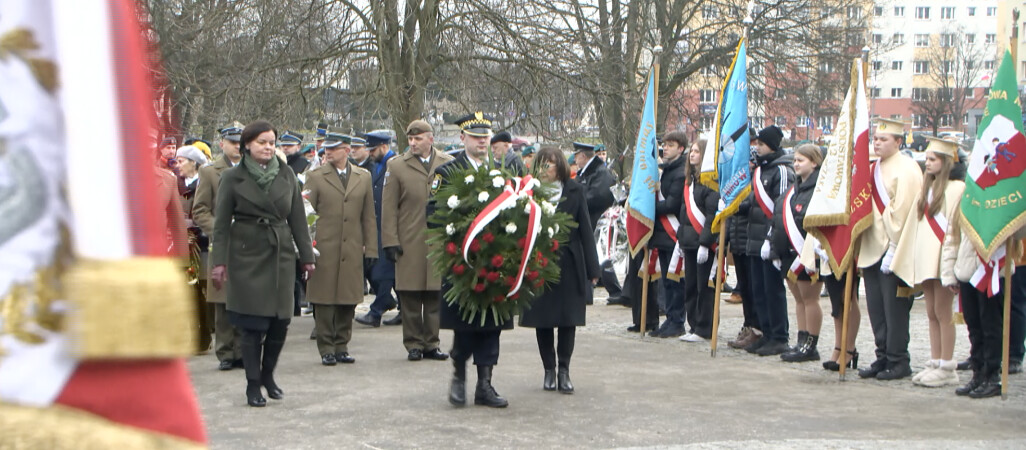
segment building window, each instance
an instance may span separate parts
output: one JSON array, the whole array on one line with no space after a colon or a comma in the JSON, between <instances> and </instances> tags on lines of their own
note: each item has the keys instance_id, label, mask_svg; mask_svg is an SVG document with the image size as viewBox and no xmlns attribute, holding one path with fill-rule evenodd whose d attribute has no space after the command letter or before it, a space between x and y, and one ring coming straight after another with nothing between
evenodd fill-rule
<instances>
[{"instance_id":1,"label":"building window","mask_svg":"<svg viewBox=\"0 0 1026 450\"><path fill-rule=\"evenodd\" d=\"M700 75L704 76L708 76L715 75L715 71L713 66L705 66L700 69Z\"/></svg>"},{"instance_id":2,"label":"building window","mask_svg":"<svg viewBox=\"0 0 1026 450\"><path fill-rule=\"evenodd\" d=\"M952 33L945 33L940 35L940 39L941 47L953 47L956 43L957 35Z\"/></svg>"},{"instance_id":3,"label":"building window","mask_svg":"<svg viewBox=\"0 0 1026 450\"><path fill-rule=\"evenodd\" d=\"M872 63L872 70L874 71L878 71L882 70L882 61L878 60L874 60Z\"/></svg>"},{"instance_id":4,"label":"building window","mask_svg":"<svg viewBox=\"0 0 1026 450\"><path fill-rule=\"evenodd\" d=\"M798 116L796 120L796 126L799 127L806 127L809 125L809 121L808 117L804 116Z\"/></svg>"},{"instance_id":5,"label":"building window","mask_svg":"<svg viewBox=\"0 0 1026 450\"><path fill-rule=\"evenodd\" d=\"M759 88L751 88L749 91L750 99L752 102L760 104L765 101L765 95L763 89Z\"/></svg>"},{"instance_id":6,"label":"building window","mask_svg":"<svg viewBox=\"0 0 1026 450\"><path fill-rule=\"evenodd\" d=\"M995 44L996 42L996 34L994 33L989 33L985 35L985 43L988 44Z\"/></svg>"},{"instance_id":7,"label":"building window","mask_svg":"<svg viewBox=\"0 0 1026 450\"><path fill-rule=\"evenodd\" d=\"M875 44L881 44L882 42L882 35L878 33L874 33L872 36L872 43Z\"/></svg>"},{"instance_id":8,"label":"building window","mask_svg":"<svg viewBox=\"0 0 1026 450\"><path fill-rule=\"evenodd\" d=\"M891 97L894 98L898 98L902 97L902 88L891 88Z\"/></svg>"},{"instance_id":9,"label":"building window","mask_svg":"<svg viewBox=\"0 0 1026 450\"><path fill-rule=\"evenodd\" d=\"M862 11L861 7L857 6L848 6L847 9L847 14L848 18L853 19L857 19L861 17L861 13Z\"/></svg>"},{"instance_id":10,"label":"building window","mask_svg":"<svg viewBox=\"0 0 1026 450\"><path fill-rule=\"evenodd\" d=\"M763 67L760 63L759 65L753 65L750 69L750 74L755 75L762 75L763 73Z\"/></svg>"},{"instance_id":11,"label":"building window","mask_svg":"<svg viewBox=\"0 0 1026 450\"><path fill-rule=\"evenodd\" d=\"M874 16L875 16L879 17L883 15L883 10L885 9L881 6L875 6L874 9Z\"/></svg>"},{"instance_id":12,"label":"building window","mask_svg":"<svg viewBox=\"0 0 1026 450\"><path fill-rule=\"evenodd\" d=\"M903 68L903 61L897 60L899 61L892 61L891 68L892 70L897 71L901 71Z\"/></svg>"},{"instance_id":13,"label":"building window","mask_svg":"<svg viewBox=\"0 0 1026 450\"><path fill-rule=\"evenodd\" d=\"M779 88L774 90L774 99L780 100L784 99L786 95L784 90Z\"/></svg>"},{"instance_id":14,"label":"building window","mask_svg":"<svg viewBox=\"0 0 1026 450\"><path fill-rule=\"evenodd\" d=\"M966 36L966 43L971 45L975 43L976 34L972 33L968 33L964 36Z\"/></svg>"},{"instance_id":15,"label":"building window","mask_svg":"<svg viewBox=\"0 0 1026 450\"><path fill-rule=\"evenodd\" d=\"M903 118L901 114L892 114L890 117L890 119L895 120L902 120Z\"/></svg>"},{"instance_id":16,"label":"building window","mask_svg":"<svg viewBox=\"0 0 1026 450\"><path fill-rule=\"evenodd\" d=\"M700 122L701 129L704 131L708 131L712 130L714 118L706 116L707 117L701 117Z\"/></svg>"},{"instance_id":17,"label":"building window","mask_svg":"<svg viewBox=\"0 0 1026 450\"><path fill-rule=\"evenodd\" d=\"M915 46L922 48L929 47L930 41L929 34L915 34L914 38Z\"/></svg>"},{"instance_id":18,"label":"building window","mask_svg":"<svg viewBox=\"0 0 1026 450\"><path fill-rule=\"evenodd\" d=\"M912 101L918 101L927 100L929 97L928 88L912 88Z\"/></svg>"},{"instance_id":19,"label":"building window","mask_svg":"<svg viewBox=\"0 0 1026 450\"><path fill-rule=\"evenodd\" d=\"M974 89L970 87L965 89L965 98L974 98Z\"/></svg>"},{"instance_id":20,"label":"building window","mask_svg":"<svg viewBox=\"0 0 1026 450\"><path fill-rule=\"evenodd\" d=\"M913 66L914 64L914 74L929 74L929 61L914 61Z\"/></svg>"},{"instance_id":21,"label":"building window","mask_svg":"<svg viewBox=\"0 0 1026 450\"><path fill-rule=\"evenodd\" d=\"M832 64L828 61L824 61L819 64L819 71L823 73L832 73L833 71Z\"/></svg>"},{"instance_id":22,"label":"building window","mask_svg":"<svg viewBox=\"0 0 1026 450\"><path fill-rule=\"evenodd\" d=\"M916 7L915 12L915 18L921 20L930 20L930 7L925 7L919 6L921 7Z\"/></svg>"},{"instance_id":23,"label":"building window","mask_svg":"<svg viewBox=\"0 0 1026 450\"><path fill-rule=\"evenodd\" d=\"M982 91L982 97L986 98L989 96L990 92L990 88L983 88Z\"/></svg>"},{"instance_id":24,"label":"building window","mask_svg":"<svg viewBox=\"0 0 1026 450\"><path fill-rule=\"evenodd\" d=\"M707 5L702 7L702 14L703 18L714 18L718 17L718 10L715 6Z\"/></svg>"},{"instance_id":25,"label":"building window","mask_svg":"<svg viewBox=\"0 0 1026 450\"><path fill-rule=\"evenodd\" d=\"M716 95L715 90L711 89L702 89L700 92L700 103L714 103L716 100Z\"/></svg>"},{"instance_id":26,"label":"building window","mask_svg":"<svg viewBox=\"0 0 1026 450\"><path fill-rule=\"evenodd\" d=\"M881 88L871 88L870 91L870 96L873 98L879 98L881 93Z\"/></svg>"},{"instance_id":27,"label":"building window","mask_svg":"<svg viewBox=\"0 0 1026 450\"><path fill-rule=\"evenodd\" d=\"M988 60L990 61L984 61L984 70L994 70L995 64L996 63L992 60Z\"/></svg>"},{"instance_id":28,"label":"building window","mask_svg":"<svg viewBox=\"0 0 1026 450\"><path fill-rule=\"evenodd\" d=\"M926 121L924 116L923 115L919 115L913 114L912 117L913 126L921 128L926 126Z\"/></svg>"},{"instance_id":29,"label":"building window","mask_svg":"<svg viewBox=\"0 0 1026 450\"><path fill-rule=\"evenodd\" d=\"M774 125L778 127L782 127L786 126L787 122L785 116L776 116L774 120Z\"/></svg>"},{"instance_id":30,"label":"building window","mask_svg":"<svg viewBox=\"0 0 1026 450\"><path fill-rule=\"evenodd\" d=\"M753 116L749 118L750 128L753 129L761 129L763 128L763 124L764 118L761 116Z\"/></svg>"},{"instance_id":31,"label":"building window","mask_svg":"<svg viewBox=\"0 0 1026 450\"><path fill-rule=\"evenodd\" d=\"M954 18L955 11L955 7L942 7L941 10L941 19L944 20L950 20Z\"/></svg>"},{"instance_id":32,"label":"building window","mask_svg":"<svg viewBox=\"0 0 1026 450\"><path fill-rule=\"evenodd\" d=\"M996 16L997 11L997 7L987 7L986 10L986 16L991 17Z\"/></svg>"},{"instance_id":33,"label":"building window","mask_svg":"<svg viewBox=\"0 0 1026 450\"><path fill-rule=\"evenodd\" d=\"M949 60L941 61L941 73L947 75L953 73L955 68L954 61Z\"/></svg>"},{"instance_id":34,"label":"building window","mask_svg":"<svg viewBox=\"0 0 1026 450\"><path fill-rule=\"evenodd\" d=\"M777 73L786 73L787 69L786 64L782 63L778 63L774 65Z\"/></svg>"},{"instance_id":35,"label":"building window","mask_svg":"<svg viewBox=\"0 0 1026 450\"><path fill-rule=\"evenodd\" d=\"M969 123L969 114L967 113L963 115L963 122L962 120L963 125L968 125Z\"/></svg>"},{"instance_id":36,"label":"building window","mask_svg":"<svg viewBox=\"0 0 1026 450\"><path fill-rule=\"evenodd\" d=\"M821 129L825 130L826 129L832 129L832 117L828 116L821 116L817 118L817 126Z\"/></svg>"},{"instance_id":37,"label":"building window","mask_svg":"<svg viewBox=\"0 0 1026 450\"><path fill-rule=\"evenodd\" d=\"M892 40L894 44L899 45L904 44L904 34L902 33L895 33L893 36Z\"/></svg>"},{"instance_id":38,"label":"building window","mask_svg":"<svg viewBox=\"0 0 1026 450\"><path fill-rule=\"evenodd\" d=\"M954 94L954 89L949 87L950 88L937 88L936 92L939 100L949 102L953 100Z\"/></svg>"},{"instance_id":39,"label":"building window","mask_svg":"<svg viewBox=\"0 0 1026 450\"><path fill-rule=\"evenodd\" d=\"M953 116L950 114L943 114L940 119L940 126L943 127L951 127L953 123Z\"/></svg>"},{"instance_id":40,"label":"building window","mask_svg":"<svg viewBox=\"0 0 1026 450\"><path fill-rule=\"evenodd\" d=\"M893 8L894 14L894 16L899 17L904 17L905 13L905 9L904 6L896 6Z\"/></svg>"},{"instance_id":41,"label":"building window","mask_svg":"<svg viewBox=\"0 0 1026 450\"><path fill-rule=\"evenodd\" d=\"M967 10L967 15L970 17L974 17L976 14L976 7L968 7Z\"/></svg>"}]
</instances>

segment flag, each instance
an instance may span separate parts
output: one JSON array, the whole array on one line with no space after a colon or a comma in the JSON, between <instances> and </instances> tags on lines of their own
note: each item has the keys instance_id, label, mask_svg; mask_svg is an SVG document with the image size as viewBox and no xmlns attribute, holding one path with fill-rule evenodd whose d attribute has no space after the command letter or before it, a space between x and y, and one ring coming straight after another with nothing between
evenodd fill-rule
<instances>
[{"instance_id":1,"label":"flag","mask_svg":"<svg viewBox=\"0 0 1026 450\"><path fill-rule=\"evenodd\" d=\"M714 123L714 139L709 139L702 162L701 182L711 188L718 190L725 209L717 212L712 224L713 230L719 230L721 222L737 211L739 205L747 196L751 188L751 171L749 166L750 152L750 141L748 121L746 59L746 46L743 37L739 42L734 60L724 82Z\"/></svg>"},{"instance_id":2,"label":"flag","mask_svg":"<svg viewBox=\"0 0 1026 450\"><path fill-rule=\"evenodd\" d=\"M631 183L627 203L626 231L631 255L635 255L646 245L654 230L656 194L659 188L659 181L654 103L655 99L655 69L649 75L647 92L639 131L635 148Z\"/></svg>"},{"instance_id":3,"label":"flag","mask_svg":"<svg viewBox=\"0 0 1026 450\"><path fill-rule=\"evenodd\" d=\"M869 162L869 112L864 81L862 59L856 58L852 65L850 86L844 100L836 129L836 138L830 145L825 159L820 169L820 174L804 220L805 229L818 239L829 257L831 268L835 274L843 273L851 262L854 244L858 236L872 223L872 175Z\"/></svg>"},{"instance_id":4,"label":"flag","mask_svg":"<svg viewBox=\"0 0 1026 450\"><path fill-rule=\"evenodd\" d=\"M1026 187L1026 140L1023 134L1022 114L1013 62L1010 53L1006 51L992 86L973 151L970 155L964 191L960 205L961 216L959 220L963 231L970 239L982 259L988 261L1009 237L1026 223L1026 202L1023 197Z\"/></svg>"},{"instance_id":5,"label":"flag","mask_svg":"<svg viewBox=\"0 0 1026 450\"><path fill-rule=\"evenodd\" d=\"M157 168L154 136L158 135L150 57L137 2L130 0L82 0L73 7L50 0L0 1L0 188L4 214L0 228L0 440L29 448L200 448L206 443L205 431L184 359L195 350L193 314L181 260L169 254L168 237L185 218L167 210L179 202L169 173Z\"/></svg>"}]
</instances>

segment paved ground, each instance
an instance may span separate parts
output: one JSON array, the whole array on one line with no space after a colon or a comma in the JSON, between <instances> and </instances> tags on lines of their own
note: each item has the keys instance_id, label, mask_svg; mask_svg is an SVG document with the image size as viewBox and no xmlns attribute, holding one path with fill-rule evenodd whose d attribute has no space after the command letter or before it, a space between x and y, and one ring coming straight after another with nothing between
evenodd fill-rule
<instances>
[{"instance_id":1,"label":"paved ground","mask_svg":"<svg viewBox=\"0 0 1026 450\"><path fill-rule=\"evenodd\" d=\"M589 307L588 326L579 330L571 371L577 394L565 395L541 390L542 371L532 329L521 328L503 333L501 361L494 374L494 387L511 402L504 411L478 407L452 408L446 399L452 363L431 361L407 362L399 327L368 328L357 324L350 350L357 360L356 364L322 367L314 343L307 338L313 323L310 317L294 319L276 378L287 394L284 401L270 401L266 409L245 406L243 371L218 372L213 354L191 358L190 365L213 449L287 448L292 449L349 448L624 448L883 448L1026 448L1026 376L1011 376L1010 399L972 400L955 396L952 389L915 388L908 379L894 382L864 381L854 374L842 383L835 372L825 372L818 363L787 364L774 357L760 358L725 346L741 326L741 306L722 303L721 347L717 358L709 358L709 345L649 338L627 333L629 309L604 305L604 291L598 288L596 305ZM915 371L928 359L927 324L921 301L913 308L911 352ZM873 352L868 318L864 314L857 347L866 355ZM828 355L833 331L832 322L824 324L821 349ZM967 354L968 344L961 326L956 353L960 359ZM443 350L451 345L451 332L442 331ZM468 374L471 399L475 374ZM367 301L357 311L366 311Z\"/></svg>"}]
</instances>

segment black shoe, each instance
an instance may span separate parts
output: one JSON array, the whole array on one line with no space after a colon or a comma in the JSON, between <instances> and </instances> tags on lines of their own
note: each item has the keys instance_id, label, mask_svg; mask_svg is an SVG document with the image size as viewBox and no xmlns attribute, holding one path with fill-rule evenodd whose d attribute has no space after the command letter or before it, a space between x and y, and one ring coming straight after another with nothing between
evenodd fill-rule
<instances>
[{"instance_id":1,"label":"black shoe","mask_svg":"<svg viewBox=\"0 0 1026 450\"><path fill-rule=\"evenodd\" d=\"M370 313L366 313L368 314L361 315L354 318L354 321L363 325L374 327L379 327L381 324L381 316L374 316Z\"/></svg>"},{"instance_id":2,"label":"black shoe","mask_svg":"<svg viewBox=\"0 0 1026 450\"><path fill-rule=\"evenodd\" d=\"M878 359L871 364L868 368L859 370L859 377L864 379L869 378L876 378L879 373L883 372L886 368L886 360Z\"/></svg>"},{"instance_id":3,"label":"black shoe","mask_svg":"<svg viewBox=\"0 0 1026 450\"><path fill-rule=\"evenodd\" d=\"M284 341L269 340L265 340L261 366L261 383L266 390L269 398L279 400L284 398L283 390L277 385L273 377L274 371L278 363L279 357L284 345Z\"/></svg>"},{"instance_id":4,"label":"black shoe","mask_svg":"<svg viewBox=\"0 0 1026 450\"><path fill-rule=\"evenodd\" d=\"M336 365L337 362L334 354L324 354L326 355L322 355L322 364L326 366L332 366Z\"/></svg>"},{"instance_id":5,"label":"black shoe","mask_svg":"<svg viewBox=\"0 0 1026 450\"><path fill-rule=\"evenodd\" d=\"M334 355L334 359L339 363L351 364L355 363L355 359L346 352L339 352Z\"/></svg>"},{"instance_id":6,"label":"black shoe","mask_svg":"<svg viewBox=\"0 0 1026 450\"><path fill-rule=\"evenodd\" d=\"M883 371L879 372L876 376L876 380L887 381L902 379L912 375L911 367L907 363L894 367L890 367Z\"/></svg>"},{"instance_id":7,"label":"black shoe","mask_svg":"<svg viewBox=\"0 0 1026 450\"><path fill-rule=\"evenodd\" d=\"M570 380L568 368L561 367L557 373L558 387L559 392L566 394L574 394L574 388Z\"/></svg>"},{"instance_id":8,"label":"black shoe","mask_svg":"<svg viewBox=\"0 0 1026 450\"><path fill-rule=\"evenodd\" d=\"M635 325L637 324L627 327L627 331L629 332L636 333L640 332L640 325Z\"/></svg>"},{"instance_id":9,"label":"black shoe","mask_svg":"<svg viewBox=\"0 0 1026 450\"><path fill-rule=\"evenodd\" d=\"M385 320L384 319L381 323L387 326L401 325L402 321L401 316L400 314L396 314L393 318Z\"/></svg>"},{"instance_id":10,"label":"black shoe","mask_svg":"<svg viewBox=\"0 0 1026 450\"><path fill-rule=\"evenodd\" d=\"M649 338L650 337L663 337L662 335L664 332L666 328L668 322L663 321L663 324L658 327L650 329L648 333Z\"/></svg>"},{"instance_id":11,"label":"black shoe","mask_svg":"<svg viewBox=\"0 0 1026 450\"><path fill-rule=\"evenodd\" d=\"M966 396L977 389L981 385L983 384L983 379L977 371L974 371L972 378L964 385L960 387L955 390L956 395L961 396Z\"/></svg>"},{"instance_id":12,"label":"black shoe","mask_svg":"<svg viewBox=\"0 0 1026 450\"><path fill-rule=\"evenodd\" d=\"M1008 372L1010 374L1017 374L1022 373L1023 370L1021 361L1012 361L1009 363Z\"/></svg>"},{"instance_id":13,"label":"black shoe","mask_svg":"<svg viewBox=\"0 0 1026 450\"><path fill-rule=\"evenodd\" d=\"M858 366L858 361L859 355L857 350L854 350L846 352L853 357L847 364L847 367L851 369L856 369ZM823 362L823 367L824 369L837 372L840 368L839 362L830 360L830 361Z\"/></svg>"},{"instance_id":14,"label":"black shoe","mask_svg":"<svg viewBox=\"0 0 1026 450\"><path fill-rule=\"evenodd\" d=\"M786 342L774 341L770 341L764 345L759 348L755 353L760 356L768 356L779 355L787 351L789 347Z\"/></svg>"},{"instance_id":15,"label":"black shoe","mask_svg":"<svg viewBox=\"0 0 1026 450\"><path fill-rule=\"evenodd\" d=\"M413 349L408 351L408 360L411 361L418 361L423 359L423 352L419 349Z\"/></svg>"},{"instance_id":16,"label":"black shoe","mask_svg":"<svg viewBox=\"0 0 1026 450\"><path fill-rule=\"evenodd\" d=\"M447 360L449 356L448 354L441 351L437 348L429 350L422 352L423 358L434 360L441 361Z\"/></svg>"},{"instance_id":17,"label":"black shoe","mask_svg":"<svg viewBox=\"0 0 1026 450\"><path fill-rule=\"evenodd\" d=\"M246 394L247 398L247 404L252 407L262 407L266 406L266 401L261 392L261 383L257 380L249 380L247 384Z\"/></svg>"},{"instance_id":18,"label":"black shoe","mask_svg":"<svg viewBox=\"0 0 1026 450\"><path fill-rule=\"evenodd\" d=\"M632 307L630 300L621 296L616 297L612 297L607 299L607 305L612 306L616 305L626 307Z\"/></svg>"},{"instance_id":19,"label":"black shoe","mask_svg":"<svg viewBox=\"0 0 1026 450\"><path fill-rule=\"evenodd\" d=\"M796 362L815 361L821 359L817 349L819 336L809 334L807 331L804 335L804 340L798 343L797 347L794 351L785 353L781 355L781 359L788 362Z\"/></svg>"},{"instance_id":20,"label":"black shoe","mask_svg":"<svg viewBox=\"0 0 1026 450\"><path fill-rule=\"evenodd\" d=\"M683 325L668 321L664 323L664 327L661 327L661 331L658 337L663 338L678 337L684 334L685 331Z\"/></svg>"},{"instance_id":21,"label":"black shoe","mask_svg":"<svg viewBox=\"0 0 1026 450\"><path fill-rule=\"evenodd\" d=\"M234 366L234 361L230 360L223 360L219 362L218 370L225 371L231 370Z\"/></svg>"},{"instance_id":22,"label":"black shoe","mask_svg":"<svg viewBox=\"0 0 1026 450\"><path fill-rule=\"evenodd\" d=\"M733 293L734 290L728 284L724 283L721 288L721 294L728 294Z\"/></svg>"},{"instance_id":23,"label":"black shoe","mask_svg":"<svg viewBox=\"0 0 1026 450\"><path fill-rule=\"evenodd\" d=\"M244 360L241 358L237 359L235 359L232 363L232 367L235 368L245 368Z\"/></svg>"},{"instance_id":24,"label":"black shoe","mask_svg":"<svg viewBox=\"0 0 1026 450\"><path fill-rule=\"evenodd\" d=\"M543 385L543 389L547 391L553 391L557 389L556 380L556 373L555 369L545 369L544 372Z\"/></svg>"},{"instance_id":25,"label":"black shoe","mask_svg":"<svg viewBox=\"0 0 1026 450\"><path fill-rule=\"evenodd\" d=\"M759 349L770 342L768 338L764 335L747 347L744 348L745 351L752 354L756 354Z\"/></svg>"},{"instance_id":26,"label":"black shoe","mask_svg":"<svg viewBox=\"0 0 1026 450\"><path fill-rule=\"evenodd\" d=\"M492 370L493 366L487 366L477 365L478 377L477 386L475 392L475 405L481 405L496 408L504 408L508 406L508 402L496 392L491 383Z\"/></svg>"},{"instance_id":27,"label":"black shoe","mask_svg":"<svg viewBox=\"0 0 1026 450\"><path fill-rule=\"evenodd\" d=\"M957 364L956 370L960 371L964 371L971 370L971 363L969 359L967 359L962 361Z\"/></svg>"},{"instance_id":28,"label":"black shoe","mask_svg":"<svg viewBox=\"0 0 1026 450\"><path fill-rule=\"evenodd\" d=\"M975 389L968 394L968 397L975 399L986 398L998 396L1001 394L1001 386L1000 379L995 376L986 380Z\"/></svg>"}]
</instances>

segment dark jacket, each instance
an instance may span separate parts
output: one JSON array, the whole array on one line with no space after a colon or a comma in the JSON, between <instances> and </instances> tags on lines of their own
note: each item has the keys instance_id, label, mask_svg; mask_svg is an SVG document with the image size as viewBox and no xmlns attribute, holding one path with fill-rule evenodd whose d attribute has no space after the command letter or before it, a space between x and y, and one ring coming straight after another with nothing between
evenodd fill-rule
<instances>
[{"instance_id":1,"label":"dark jacket","mask_svg":"<svg viewBox=\"0 0 1026 450\"><path fill-rule=\"evenodd\" d=\"M596 227L598 221L604 212L615 203L615 198L610 188L616 183L614 175L610 172L601 159L596 158L577 176L576 181L582 185L585 191L589 215L592 229Z\"/></svg>"},{"instance_id":2,"label":"dark jacket","mask_svg":"<svg viewBox=\"0 0 1026 450\"><path fill-rule=\"evenodd\" d=\"M770 198L774 203L785 194L794 182L795 178L792 165L793 161L793 156L780 151L757 157L757 167L761 167L761 174L758 180L754 180L755 174L753 169L753 183L757 182L763 185ZM772 223L770 218L766 216L756 199L757 194L753 184L752 191L748 196L739 206L739 214L745 214L748 220L745 254L752 256L758 256L765 241L770 238L769 233ZM774 205L770 205L771 211Z\"/></svg>"},{"instance_id":3,"label":"dark jacket","mask_svg":"<svg viewBox=\"0 0 1026 450\"><path fill-rule=\"evenodd\" d=\"M295 173L282 165L267 194L261 190L242 164L223 172L218 189L215 215L213 249L210 256L213 265L227 265L227 309L239 313L265 317L292 318L294 303L294 284L296 272L297 247L301 263L314 263L314 257L299 185Z\"/></svg>"},{"instance_id":4,"label":"dark jacket","mask_svg":"<svg viewBox=\"0 0 1026 450\"><path fill-rule=\"evenodd\" d=\"M481 325L479 316L475 316L469 324L463 320L458 304L448 304L445 295L451 287L447 277L443 277L441 284L440 328L458 331L487 331L503 329L513 329L514 323L512 318L501 323L496 323L493 315L487 313L485 323ZM435 175L441 177L441 186L450 183L449 174L451 170L460 170L472 167L465 153L461 152L452 160L436 168ZM430 221L436 207L434 195L433 194L427 206L428 227L438 227ZM482 164L487 166L487 162Z\"/></svg>"},{"instance_id":5,"label":"dark jacket","mask_svg":"<svg viewBox=\"0 0 1026 450\"><path fill-rule=\"evenodd\" d=\"M372 176L374 203L374 208L377 220L376 224L378 235L377 243L378 247L378 258L371 272L371 280L394 280L395 276L395 264L388 260L385 256L381 241L381 211L382 197L387 164L390 159L396 156L394 152L390 151L384 155L381 162L374 164L370 164L369 170Z\"/></svg>"},{"instance_id":6,"label":"dark jacket","mask_svg":"<svg viewBox=\"0 0 1026 450\"><path fill-rule=\"evenodd\" d=\"M728 220L728 231L727 242L730 252L739 255L747 256L746 250L747 238L747 232L748 220L746 214L734 213Z\"/></svg>"},{"instance_id":7,"label":"dark jacket","mask_svg":"<svg viewBox=\"0 0 1026 450\"><path fill-rule=\"evenodd\" d=\"M295 174L303 173L306 169L310 167L311 164L301 153L297 152L287 156L287 165L292 168Z\"/></svg>"},{"instance_id":8,"label":"dark jacket","mask_svg":"<svg viewBox=\"0 0 1026 450\"><path fill-rule=\"evenodd\" d=\"M368 171L373 174L375 164L372 158L368 156L362 163L357 162L352 158L348 158L353 165Z\"/></svg>"},{"instance_id":9,"label":"dark jacket","mask_svg":"<svg viewBox=\"0 0 1026 450\"><path fill-rule=\"evenodd\" d=\"M788 265L799 254L792 246L784 226L784 213L785 195L779 198L775 205L771 246L771 258L785 261ZM804 218L811 200L819 174L818 168L806 180L794 187L794 192L791 199L791 210L797 228L802 236L807 236L803 224Z\"/></svg>"},{"instance_id":10,"label":"dark jacket","mask_svg":"<svg viewBox=\"0 0 1026 450\"><path fill-rule=\"evenodd\" d=\"M660 179L660 190L665 200L657 200L655 204L656 223L652 238L649 242L649 246L662 250L674 250L675 243L664 228L659 216L668 215L678 216L683 205L683 196L685 180L684 168L686 157L682 155L673 161L661 165L662 171Z\"/></svg>"},{"instance_id":11,"label":"dark jacket","mask_svg":"<svg viewBox=\"0 0 1026 450\"><path fill-rule=\"evenodd\" d=\"M718 209L719 195L718 191L709 188L701 183L696 178L692 182L694 193L695 206L706 216L702 231L700 233L695 229L687 212L687 198L683 199L679 214L680 225L677 232L677 237L681 248L685 250L696 250L701 246L712 248L718 238L718 233L712 230L712 223ZM688 195L686 189L684 195Z\"/></svg>"},{"instance_id":12,"label":"dark jacket","mask_svg":"<svg viewBox=\"0 0 1026 450\"><path fill-rule=\"evenodd\" d=\"M593 230L590 225L583 186L570 179L562 190L563 200L558 203L557 210L569 214L579 225L570 232L568 242L559 249L560 282L532 302L531 308L521 314L520 325L538 328L551 328L569 326L585 326L587 300L591 299L592 284L590 280L601 276Z\"/></svg>"},{"instance_id":13,"label":"dark jacket","mask_svg":"<svg viewBox=\"0 0 1026 450\"><path fill-rule=\"evenodd\" d=\"M510 171L517 176L523 176L528 173L528 170L524 164L519 154L509 149L505 155L503 156L502 167Z\"/></svg>"}]
</instances>

